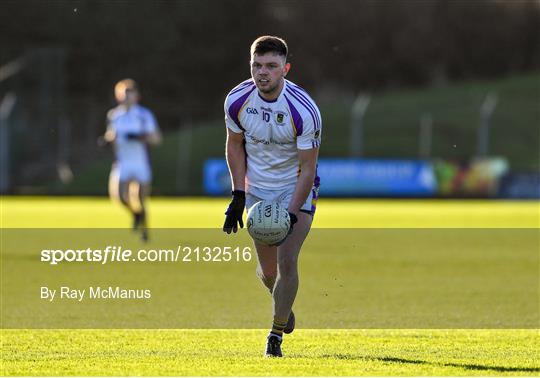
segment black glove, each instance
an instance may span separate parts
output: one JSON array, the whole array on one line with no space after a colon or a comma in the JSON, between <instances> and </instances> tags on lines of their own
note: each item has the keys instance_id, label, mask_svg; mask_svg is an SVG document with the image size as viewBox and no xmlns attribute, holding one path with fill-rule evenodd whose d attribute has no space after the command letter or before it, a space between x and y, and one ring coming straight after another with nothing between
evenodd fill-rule
<instances>
[{"instance_id":1,"label":"black glove","mask_svg":"<svg viewBox=\"0 0 540 378\"><path fill-rule=\"evenodd\" d=\"M242 218L245 206L245 192L241 190L234 190L232 193L233 198L232 199L225 214L226 216L223 228L223 231L229 234L232 232L236 233L238 229L239 224L241 229L244 226Z\"/></svg>"},{"instance_id":2,"label":"black glove","mask_svg":"<svg viewBox=\"0 0 540 378\"><path fill-rule=\"evenodd\" d=\"M294 224L296 224L298 221L298 219L296 215L290 212L289 211L290 223L290 227L288 233L289 236L292 233Z\"/></svg>"},{"instance_id":3,"label":"black glove","mask_svg":"<svg viewBox=\"0 0 540 378\"><path fill-rule=\"evenodd\" d=\"M135 141L139 141L143 140L145 135L144 134L136 133L127 133L126 135L126 139L129 140Z\"/></svg>"},{"instance_id":4,"label":"black glove","mask_svg":"<svg viewBox=\"0 0 540 378\"><path fill-rule=\"evenodd\" d=\"M270 245L273 246L278 246L282 245L289 235L292 233L294 224L298 222L298 219L296 215L290 212L289 211L290 222L290 226L287 235L282 240L277 243Z\"/></svg>"}]
</instances>

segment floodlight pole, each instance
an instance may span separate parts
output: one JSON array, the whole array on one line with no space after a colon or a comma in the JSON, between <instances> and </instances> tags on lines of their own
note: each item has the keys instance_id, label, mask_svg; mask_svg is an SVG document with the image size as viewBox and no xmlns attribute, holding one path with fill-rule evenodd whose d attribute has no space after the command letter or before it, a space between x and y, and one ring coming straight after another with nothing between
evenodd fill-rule
<instances>
[{"instance_id":1,"label":"floodlight pole","mask_svg":"<svg viewBox=\"0 0 540 378\"><path fill-rule=\"evenodd\" d=\"M4 97L0 103L0 193L6 193L9 191L11 183L10 184L9 139L9 129L7 121L15 105L17 99L15 94L9 91Z\"/></svg>"},{"instance_id":2,"label":"floodlight pole","mask_svg":"<svg viewBox=\"0 0 540 378\"><path fill-rule=\"evenodd\" d=\"M366 95L362 94L357 96L352 106L351 112L350 135L350 155L353 156L358 157L362 156L363 152L363 121L365 113L370 102L370 97Z\"/></svg>"},{"instance_id":3,"label":"floodlight pole","mask_svg":"<svg viewBox=\"0 0 540 378\"><path fill-rule=\"evenodd\" d=\"M9 133L8 120L15 105L17 98L15 94L9 91L3 98L0 103L0 193L7 193L9 190L11 185L10 178L10 164L9 160L10 156L9 149ZM28 55L23 55L18 58L5 64L0 67L0 83L17 74L25 68L28 62Z\"/></svg>"},{"instance_id":4,"label":"floodlight pole","mask_svg":"<svg viewBox=\"0 0 540 378\"><path fill-rule=\"evenodd\" d=\"M497 105L498 99L497 93L491 92L487 94L485 99L480 108L480 124L478 128L477 155L480 156L487 156L489 152L489 136L491 125L491 118Z\"/></svg>"},{"instance_id":5,"label":"floodlight pole","mask_svg":"<svg viewBox=\"0 0 540 378\"><path fill-rule=\"evenodd\" d=\"M192 149L192 142L193 126L190 119L188 119L184 127L179 127L177 134L178 142L178 147L176 179L176 191L180 194L184 194L189 191L190 170Z\"/></svg>"},{"instance_id":6,"label":"floodlight pole","mask_svg":"<svg viewBox=\"0 0 540 378\"><path fill-rule=\"evenodd\" d=\"M58 128L58 154L56 167L57 169L57 174L60 180L63 184L67 184L72 181L73 177L72 171L69 165L70 146L71 132L71 125L67 118L62 116L59 121Z\"/></svg>"}]
</instances>

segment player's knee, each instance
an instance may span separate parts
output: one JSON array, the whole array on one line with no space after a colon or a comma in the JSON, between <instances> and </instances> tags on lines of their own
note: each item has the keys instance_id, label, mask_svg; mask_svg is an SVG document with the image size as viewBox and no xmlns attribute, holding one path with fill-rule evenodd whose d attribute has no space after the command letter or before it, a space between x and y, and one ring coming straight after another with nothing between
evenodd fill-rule
<instances>
[{"instance_id":1,"label":"player's knee","mask_svg":"<svg viewBox=\"0 0 540 378\"><path fill-rule=\"evenodd\" d=\"M123 192L120 192L118 196L118 198L123 205L128 206L129 204L129 199L127 193Z\"/></svg>"}]
</instances>

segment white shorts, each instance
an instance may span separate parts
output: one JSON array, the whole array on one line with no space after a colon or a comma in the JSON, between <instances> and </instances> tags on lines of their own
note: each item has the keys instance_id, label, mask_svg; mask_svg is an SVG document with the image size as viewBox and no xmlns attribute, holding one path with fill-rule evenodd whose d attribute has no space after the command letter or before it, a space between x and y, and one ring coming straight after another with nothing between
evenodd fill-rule
<instances>
[{"instance_id":1,"label":"white shorts","mask_svg":"<svg viewBox=\"0 0 540 378\"><path fill-rule=\"evenodd\" d=\"M152 177L152 173L149 164L133 164L120 162L116 162L112 168L111 175L117 175L120 182L136 181L142 184L150 184Z\"/></svg>"},{"instance_id":2,"label":"white shorts","mask_svg":"<svg viewBox=\"0 0 540 378\"><path fill-rule=\"evenodd\" d=\"M280 189L263 189L251 186L247 188L246 199L246 209L248 210L256 203L263 200L267 200L281 202L286 208L289 204L295 191L295 185L291 185ZM316 204L318 197L318 186L313 186L313 187L305 202L301 207L300 211L307 213L313 216L316 210Z\"/></svg>"}]
</instances>

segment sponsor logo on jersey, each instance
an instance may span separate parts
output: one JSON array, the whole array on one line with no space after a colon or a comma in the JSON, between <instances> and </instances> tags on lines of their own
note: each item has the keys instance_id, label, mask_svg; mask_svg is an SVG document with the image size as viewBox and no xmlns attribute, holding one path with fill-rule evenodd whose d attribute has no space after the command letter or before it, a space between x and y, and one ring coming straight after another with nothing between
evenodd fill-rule
<instances>
[{"instance_id":1,"label":"sponsor logo on jersey","mask_svg":"<svg viewBox=\"0 0 540 378\"><path fill-rule=\"evenodd\" d=\"M272 138L270 140L260 139L252 135L249 135L248 133L247 137L253 142L257 144L261 144L268 145L272 144L281 145L286 145L290 143L285 142L281 142L276 140Z\"/></svg>"},{"instance_id":2,"label":"sponsor logo on jersey","mask_svg":"<svg viewBox=\"0 0 540 378\"><path fill-rule=\"evenodd\" d=\"M319 139L320 135L320 130L317 130L314 134L314 138L317 139Z\"/></svg>"},{"instance_id":3,"label":"sponsor logo on jersey","mask_svg":"<svg viewBox=\"0 0 540 378\"><path fill-rule=\"evenodd\" d=\"M251 107L247 107L246 110L247 113L249 114L253 114L257 115L259 114L257 110L257 109Z\"/></svg>"}]
</instances>

